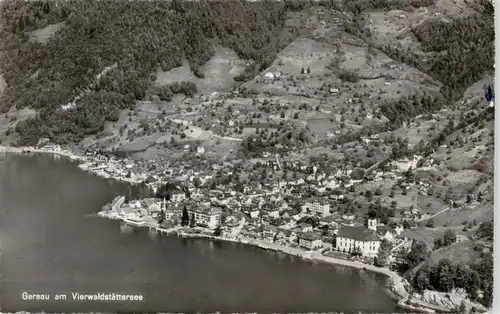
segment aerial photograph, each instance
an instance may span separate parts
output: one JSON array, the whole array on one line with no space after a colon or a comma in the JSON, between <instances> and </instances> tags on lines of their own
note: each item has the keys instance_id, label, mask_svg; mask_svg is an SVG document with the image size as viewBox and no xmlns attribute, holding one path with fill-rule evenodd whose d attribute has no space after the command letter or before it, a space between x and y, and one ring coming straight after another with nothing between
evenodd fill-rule
<instances>
[{"instance_id":1,"label":"aerial photograph","mask_svg":"<svg viewBox=\"0 0 500 314\"><path fill-rule=\"evenodd\" d=\"M494 72L494 4L489 0L28 0L0 0L0 312L69 313L102 312L285 313L491 313L493 300Z\"/></svg>"}]
</instances>

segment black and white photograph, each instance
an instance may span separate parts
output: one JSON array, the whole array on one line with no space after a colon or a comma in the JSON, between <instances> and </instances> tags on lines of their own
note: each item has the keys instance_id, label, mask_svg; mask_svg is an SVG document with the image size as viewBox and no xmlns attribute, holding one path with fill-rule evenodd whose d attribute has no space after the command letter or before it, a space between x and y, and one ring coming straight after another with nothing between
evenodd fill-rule
<instances>
[{"instance_id":1,"label":"black and white photograph","mask_svg":"<svg viewBox=\"0 0 500 314\"><path fill-rule=\"evenodd\" d=\"M0 313L494 313L494 231L495 35L494 0L0 0Z\"/></svg>"}]
</instances>

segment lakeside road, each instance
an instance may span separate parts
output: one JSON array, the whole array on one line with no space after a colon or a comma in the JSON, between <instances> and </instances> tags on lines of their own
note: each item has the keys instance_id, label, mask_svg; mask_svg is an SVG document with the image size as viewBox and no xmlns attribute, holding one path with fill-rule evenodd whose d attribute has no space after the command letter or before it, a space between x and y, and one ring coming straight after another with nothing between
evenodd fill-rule
<instances>
[{"instance_id":1,"label":"lakeside road","mask_svg":"<svg viewBox=\"0 0 500 314\"><path fill-rule=\"evenodd\" d=\"M412 311L432 313L439 311L449 312L455 310L427 303L420 300L412 299L405 286L406 280L396 273L386 268L381 268L371 265L355 261L346 260L338 258L326 256L322 254L322 250L310 251L295 247L286 246L257 239L240 236L232 238L185 231L186 227L182 227L178 226L166 229L156 224L145 223L139 224L132 223L131 225L138 227L145 227L156 230L161 233L172 234L176 234L180 237L187 238L196 238L219 241L238 243L258 247L262 249L275 251L299 257L308 260L316 261L375 272L389 277L390 281L389 287L392 292L397 297L399 306L407 310ZM122 221L128 224L131 223L114 210L102 211L97 214L99 217ZM412 306L406 303L410 299Z\"/></svg>"},{"instance_id":2,"label":"lakeside road","mask_svg":"<svg viewBox=\"0 0 500 314\"><path fill-rule=\"evenodd\" d=\"M86 160L86 158L82 156L77 155L72 152L67 150L53 151L46 150L42 149L38 149L33 147L16 147L0 145L0 153L11 153L15 154L32 153L37 153L57 155L67 157L73 160L84 161Z\"/></svg>"},{"instance_id":3,"label":"lakeside road","mask_svg":"<svg viewBox=\"0 0 500 314\"><path fill-rule=\"evenodd\" d=\"M155 229L161 233L165 233L169 234L174 233L184 237L202 238L247 244L259 247L263 249L278 251L287 254L310 260L314 260L323 262L372 271L386 275L391 279L391 289L398 297L400 306L412 310L418 310L435 309L439 306L428 304L419 300L410 300L418 307L410 307L404 303L411 298L405 287L405 280L396 273L384 268L379 268L372 265L326 256L319 251L309 251L251 238L242 237L236 238L217 237L209 235L187 233L182 230L182 227L176 227L169 229L162 228L156 225L145 223L135 226ZM93 159L90 157L82 156L78 156L67 150L56 151L52 151L41 149L37 149L30 147L12 147L0 145L0 153L17 153L21 154L26 153L36 153L57 155L64 156L73 160L78 160L80 164ZM101 212L97 215L105 218L121 220L129 224L130 222L123 218L117 213L105 212ZM108 174L110 178L120 181L130 182L130 181L113 174ZM101 176L99 172L89 169L85 169L78 167L83 170L94 173ZM436 310L450 311L450 309L441 308Z\"/></svg>"},{"instance_id":4,"label":"lakeside road","mask_svg":"<svg viewBox=\"0 0 500 314\"><path fill-rule=\"evenodd\" d=\"M111 179L132 184L137 184L141 182L133 179L132 178L128 178L114 174L111 174L101 169L96 170L85 167L85 164L93 161L91 157L84 156L76 154L68 150L53 151L51 150L39 149L32 147L16 147L6 146L0 145L0 153L19 154L44 154L58 156L62 156L78 162L78 166L81 170L92 173L100 177L107 179Z\"/></svg>"},{"instance_id":5,"label":"lakeside road","mask_svg":"<svg viewBox=\"0 0 500 314\"><path fill-rule=\"evenodd\" d=\"M286 246L261 240L244 237L238 237L237 239L233 239L222 237L199 235L201 234L180 233L180 235L185 237L202 238L247 244L259 247L263 249L277 251L310 260L314 260L332 264L366 270L376 272L388 276L391 280L391 290L397 295L399 299L406 300L410 297L405 288L404 279L396 273L386 268L380 268L375 266L354 261L347 260L326 256L322 254L321 250L313 251L307 251L303 249Z\"/></svg>"}]
</instances>

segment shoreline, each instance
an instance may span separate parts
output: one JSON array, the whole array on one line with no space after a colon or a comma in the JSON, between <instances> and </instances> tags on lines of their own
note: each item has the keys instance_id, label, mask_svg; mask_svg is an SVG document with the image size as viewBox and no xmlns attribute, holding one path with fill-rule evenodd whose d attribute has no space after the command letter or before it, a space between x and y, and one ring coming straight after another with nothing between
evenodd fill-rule
<instances>
[{"instance_id":1,"label":"shoreline","mask_svg":"<svg viewBox=\"0 0 500 314\"><path fill-rule=\"evenodd\" d=\"M168 229L143 223L140 224L128 221L112 210L106 211L101 210L95 215L101 218L105 218L115 220L119 220L135 227L147 227L155 230L161 233L176 234L180 237L187 238L197 238L209 240L216 240L243 244L253 246L265 250L280 252L307 260L327 263L333 265L337 265L354 268L362 270L366 270L384 275L389 278L389 284L385 285L398 302L398 306L404 309L416 312L435 313L436 311L447 312L453 311L453 309L445 309L436 305L428 304L418 300L410 300L411 305L406 303L409 299L410 295L405 287L406 280L396 273L386 268L381 268L371 265L322 255L321 252L307 251L302 249L289 247L261 240L241 237L238 239L234 239L211 235L183 232L182 229L187 227L176 227ZM0 145L0 153L23 154L44 154L58 156L62 156L78 162L78 168L83 171L92 173L100 177L127 183L134 185L143 182L122 177L114 173L109 173L99 169L96 170L81 166L94 161L94 157L78 155L68 150L53 151L31 147L16 147Z\"/></svg>"},{"instance_id":2,"label":"shoreline","mask_svg":"<svg viewBox=\"0 0 500 314\"><path fill-rule=\"evenodd\" d=\"M31 147L14 147L10 146L0 145L0 154L41 154L57 156L61 156L69 159L78 163L77 167L81 170L87 172L94 174L102 178L107 179L111 179L116 181L128 183L133 185L140 184L144 180L134 180L130 178L126 178L115 174L111 174L101 169L90 169L84 165L95 161L91 156L78 155L71 151L66 149L67 150L54 151L42 149Z\"/></svg>"},{"instance_id":3,"label":"shoreline","mask_svg":"<svg viewBox=\"0 0 500 314\"><path fill-rule=\"evenodd\" d=\"M386 268L381 268L359 262L340 259L323 255L320 251L308 251L303 249L290 247L261 240L244 237L230 238L199 233L186 232L182 229L188 229L188 227L182 227L178 226L168 229L146 223L139 224L129 221L114 210L99 211L96 216L113 220L118 220L134 227L143 227L156 230L162 234L165 233L168 235L176 234L178 237L196 239L202 239L210 241L217 241L242 244L258 248L264 250L279 252L309 261L321 262L327 264L353 268L360 270L365 270L383 275L388 279L388 283L384 286L397 301L398 306L406 310L430 313L436 312L425 308L411 306L405 303L408 299L409 295L405 287L405 280L396 273Z\"/></svg>"}]
</instances>

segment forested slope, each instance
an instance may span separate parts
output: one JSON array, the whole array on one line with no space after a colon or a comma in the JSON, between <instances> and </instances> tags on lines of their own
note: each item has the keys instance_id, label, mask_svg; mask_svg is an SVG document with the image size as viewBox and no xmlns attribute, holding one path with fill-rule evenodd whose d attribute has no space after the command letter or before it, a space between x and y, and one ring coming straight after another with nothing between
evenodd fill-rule
<instances>
[{"instance_id":1,"label":"forested slope","mask_svg":"<svg viewBox=\"0 0 500 314\"><path fill-rule=\"evenodd\" d=\"M164 72L180 65L183 55L187 58L195 74L202 76L199 66L209 60L214 52L210 40L216 39L224 46L234 49L242 58L254 60L257 68L266 66L273 58L275 53L289 42L281 42L279 36L283 25L284 7L266 1L254 3L243 1L213 2L157 1L92 1L82 0L35 2L16 1L7 1L2 4L0 47L1 51L0 68L9 86L0 99L0 109L5 112L14 104L19 108L28 106L41 110L38 119L18 124L17 130L22 134L21 144L32 144L42 135L51 137L60 142L81 139L85 134L94 133L102 128L106 119L113 121L117 115L117 110L132 107L136 101L143 98L149 85L155 78L153 74L159 64ZM66 103L88 86L99 72L114 63L118 64L103 80L80 100L76 109L69 112L58 111L59 106ZM52 39L45 45L28 40L28 32L56 22L65 22L66 26L56 33Z\"/></svg>"},{"instance_id":2,"label":"forested slope","mask_svg":"<svg viewBox=\"0 0 500 314\"><path fill-rule=\"evenodd\" d=\"M439 96L422 95L423 102L415 98L412 104L403 101L382 105L382 111L393 123L398 124L423 110L438 109L451 103L462 96L464 90L488 71L492 71L494 38L492 6L487 0L468 1L472 13L446 21L442 19L431 19L410 30L423 47L421 51L406 50L397 45L377 45L366 29L364 13L373 10L414 10L435 5L436 0L339 0L311 1L288 0L283 2L269 1L102 1L84 0L30 1L9 0L1 2L0 29L0 72L7 82L7 88L0 97L0 112L5 112L14 104L18 109L29 106L39 111L38 118L17 123L16 131L21 135L19 145L33 144L42 136L50 137L57 142L79 141L88 134L94 134L103 129L105 121L117 121L119 109L133 108L138 100L144 99L159 67L165 72L180 65L183 57L187 59L195 76L204 77L202 66L214 55L214 42L232 49L242 58L252 61L245 71L234 79L240 81L253 78L257 73L270 65L277 53L293 40L299 30L284 27L286 16L288 11L300 11L311 5L320 5L326 9L345 12L344 29L348 32L362 39L372 46L381 49L392 58L403 62L429 75L444 84ZM63 21L65 25L45 44L29 40L29 32ZM75 109L68 111L57 110L77 95L82 95ZM88 92L83 93L102 70L116 64L97 84L93 84Z\"/></svg>"}]
</instances>

